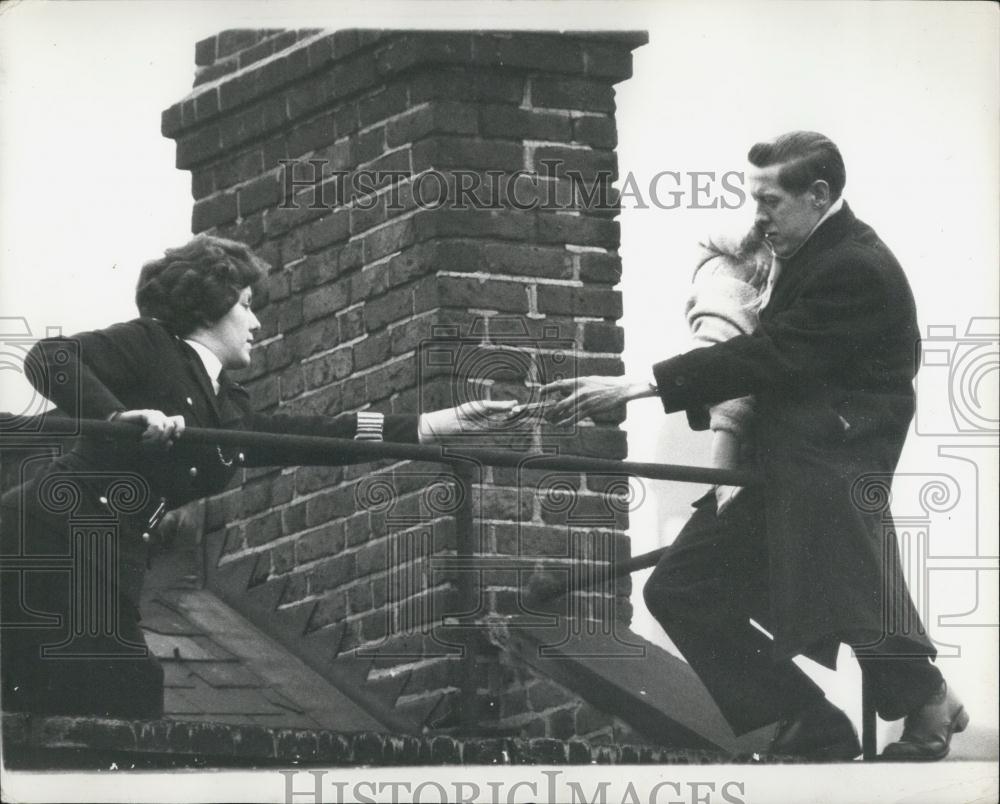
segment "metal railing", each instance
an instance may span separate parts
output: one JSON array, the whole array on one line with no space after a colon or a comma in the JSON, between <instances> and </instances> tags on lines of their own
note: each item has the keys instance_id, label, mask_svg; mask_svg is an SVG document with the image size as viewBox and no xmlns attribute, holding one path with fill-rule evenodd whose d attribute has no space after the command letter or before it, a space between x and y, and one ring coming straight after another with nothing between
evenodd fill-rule
<instances>
[{"instance_id":1,"label":"metal railing","mask_svg":"<svg viewBox=\"0 0 1000 804\"><path fill-rule=\"evenodd\" d=\"M450 465L460 486L459 504L455 512L458 562L473 563L478 553L473 543L474 519L472 488L476 481L475 466L507 467L580 473L618 474L647 479L743 486L759 486L763 481L749 472L686 465L634 462L582 456L535 453L498 448L369 441L236 430L187 427L180 438L186 443L249 449L281 450L283 465L339 465L387 459L433 462ZM26 444L43 434L65 438L77 435L138 442L143 428L140 424L45 416L20 421L20 427L12 427L10 422L18 423L18 417L0 412L0 437L11 443ZM475 656L470 644L463 653L464 677L461 704L463 726L470 729L477 721ZM613 563L603 580L607 581L656 564L664 548ZM865 759L873 759L876 753L874 711L868 688L863 689L863 743ZM478 607L480 591L474 573L461 573L460 598L463 611L473 611Z\"/></svg>"}]
</instances>

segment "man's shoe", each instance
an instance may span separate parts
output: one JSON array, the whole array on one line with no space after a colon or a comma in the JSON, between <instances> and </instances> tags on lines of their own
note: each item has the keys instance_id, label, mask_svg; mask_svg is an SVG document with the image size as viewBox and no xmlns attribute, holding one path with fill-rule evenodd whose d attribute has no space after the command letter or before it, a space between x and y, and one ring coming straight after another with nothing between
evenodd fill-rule
<instances>
[{"instance_id":1,"label":"man's shoe","mask_svg":"<svg viewBox=\"0 0 1000 804\"><path fill-rule=\"evenodd\" d=\"M949 752L952 734L963 731L968 725L970 717L957 697L943 681L940 688L920 707L909 714L904 721L904 729L899 741L887 745L879 758L886 761L931 761L943 759Z\"/></svg>"},{"instance_id":2,"label":"man's shoe","mask_svg":"<svg viewBox=\"0 0 1000 804\"><path fill-rule=\"evenodd\" d=\"M850 761L862 752L857 733L852 723L845 713L824 698L789 718L782 720L768 750L768 754L794 756L817 761Z\"/></svg>"}]
</instances>

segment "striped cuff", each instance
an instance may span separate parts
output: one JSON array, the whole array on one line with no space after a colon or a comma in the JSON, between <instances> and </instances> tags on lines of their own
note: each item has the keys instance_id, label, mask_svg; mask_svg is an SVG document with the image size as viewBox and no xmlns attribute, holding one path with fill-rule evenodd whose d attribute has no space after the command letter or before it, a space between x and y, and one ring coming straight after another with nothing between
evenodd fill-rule
<instances>
[{"instance_id":1,"label":"striped cuff","mask_svg":"<svg viewBox=\"0 0 1000 804\"><path fill-rule=\"evenodd\" d=\"M357 412L357 417L356 432L354 438L356 440L364 440L383 441L384 414L375 412L365 411Z\"/></svg>"}]
</instances>

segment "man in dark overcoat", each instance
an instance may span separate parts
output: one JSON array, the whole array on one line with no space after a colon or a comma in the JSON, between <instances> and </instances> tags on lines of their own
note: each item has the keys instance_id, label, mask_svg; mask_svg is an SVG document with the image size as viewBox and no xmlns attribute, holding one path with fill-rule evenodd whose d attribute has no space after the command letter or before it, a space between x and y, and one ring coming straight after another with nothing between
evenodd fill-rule
<instances>
[{"instance_id":1,"label":"man in dark overcoat","mask_svg":"<svg viewBox=\"0 0 1000 804\"><path fill-rule=\"evenodd\" d=\"M920 346L914 301L900 264L870 226L857 219L841 197L847 174L837 146L822 134L794 131L750 149L749 189L756 204L755 226L776 254L756 331L655 364L652 383L622 378L591 377L554 383L544 390L569 394L549 410L555 420L572 421L638 398L659 395L666 412L685 411L694 429L708 427L708 405L753 394L757 405L749 440L751 468L764 483L744 489L720 512L712 492L695 503L695 512L658 565L644 589L646 604L705 684L737 734L779 722L771 751L817 759L851 759L861 752L852 723L791 659L802 653L834 669L840 643L852 645L881 718L906 720L902 737L882 752L890 760L939 759L947 754L952 733L966 727L968 716L932 661L936 654L906 589L888 507L888 491L915 408L913 381Z\"/></svg>"}]
</instances>

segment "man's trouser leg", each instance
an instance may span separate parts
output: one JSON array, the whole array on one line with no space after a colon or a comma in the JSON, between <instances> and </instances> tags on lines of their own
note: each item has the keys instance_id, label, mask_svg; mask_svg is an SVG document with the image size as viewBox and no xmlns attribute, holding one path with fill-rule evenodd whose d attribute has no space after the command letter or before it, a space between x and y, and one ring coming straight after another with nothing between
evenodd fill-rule
<instances>
[{"instance_id":1,"label":"man's trouser leg","mask_svg":"<svg viewBox=\"0 0 1000 804\"><path fill-rule=\"evenodd\" d=\"M643 590L647 606L698 675L737 734L742 734L798 712L824 697L822 690L790 660L772 662L772 642L748 621L751 617L767 628L769 567L762 501L756 491L745 488L718 517L713 494L698 502L696 511L657 566Z\"/></svg>"},{"instance_id":2,"label":"man's trouser leg","mask_svg":"<svg viewBox=\"0 0 1000 804\"><path fill-rule=\"evenodd\" d=\"M898 637L883 638L871 634L867 640L858 635L847 641L851 644L872 697L872 701L879 716L886 720L894 720L904 717L921 706L940 689L944 679L939 669L912 642Z\"/></svg>"}]
</instances>

